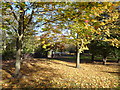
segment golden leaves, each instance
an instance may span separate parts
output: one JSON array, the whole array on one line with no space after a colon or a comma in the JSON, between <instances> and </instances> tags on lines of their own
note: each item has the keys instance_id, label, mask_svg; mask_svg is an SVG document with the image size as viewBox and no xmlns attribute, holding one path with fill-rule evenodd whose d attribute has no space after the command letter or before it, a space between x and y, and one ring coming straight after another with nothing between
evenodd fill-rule
<instances>
[{"instance_id":1,"label":"golden leaves","mask_svg":"<svg viewBox=\"0 0 120 90\"><path fill-rule=\"evenodd\" d=\"M43 44L46 42L44 41L40 42Z\"/></svg>"},{"instance_id":2,"label":"golden leaves","mask_svg":"<svg viewBox=\"0 0 120 90\"><path fill-rule=\"evenodd\" d=\"M100 25L102 25L102 26L106 24L103 22L101 22Z\"/></svg>"},{"instance_id":3,"label":"golden leaves","mask_svg":"<svg viewBox=\"0 0 120 90\"><path fill-rule=\"evenodd\" d=\"M119 40L115 38L111 39L106 39L103 41L111 42L111 45L117 47L117 48L120 47L120 40Z\"/></svg>"},{"instance_id":4,"label":"golden leaves","mask_svg":"<svg viewBox=\"0 0 120 90\"><path fill-rule=\"evenodd\" d=\"M20 13L24 11L23 10L19 10Z\"/></svg>"},{"instance_id":5,"label":"golden leaves","mask_svg":"<svg viewBox=\"0 0 120 90\"><path fill-rule=\"evenodd\" d=\"M5 76L9 75L6 70L7 70L9 64L13 63L14 62L10 62L6 65L3 67L7 69L2 72L3 76L2 85L3 88L40 88L47 88L45 87L54 88L61 88L65 87L70 88L98 88L102 87L107 88L113 88L118 86L119 77L117 75L105 72L118 72L119 68L119 66L112 63L109 64L113 64L111 68L111 66L96 65L90 64L81 64L81 67L83 67L79 69L73 68L75 64L74 63L57 60L39 59L33 59L29 60L26 60L24 64L22 64L22 68L21 71L25 76L19 79L19 83L17 79L12 79L10 82L8 77ZM69 60L73 60L75 59L70 59L72 57L65 57L60 59ZM10 71L11 70L11 66L9 66ZM3 63L5 63L4 61ZM12 72L13 74L13 71Z\"/></svg>"}]
</instances>

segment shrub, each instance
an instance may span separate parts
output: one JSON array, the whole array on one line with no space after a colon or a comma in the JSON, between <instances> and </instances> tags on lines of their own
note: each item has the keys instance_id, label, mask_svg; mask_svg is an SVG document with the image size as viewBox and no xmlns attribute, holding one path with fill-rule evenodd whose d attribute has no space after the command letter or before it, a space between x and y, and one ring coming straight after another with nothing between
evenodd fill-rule
<instances>
[{"instance_id":1,"label":"shrub","mask_svg":"<svg viewBox=\"0 0 120 90\"><path fill-rule=\"evenodd\" d=\"M2 52L2 59L4 60L8 60L15 59L15 56L16 54L14 50L6 50Z\"/></svg>"},{"instance_id":2,"label":"shrub","mask_svg":"<svg viewBox=\"0 0 120 90\"><path fill-rule=\"evenodd\" d=\"M34 56L36 58L47 57L47 51L43 48L41 47L43 46L39 46L35 51Z\"/></svg>"}]
</instances>

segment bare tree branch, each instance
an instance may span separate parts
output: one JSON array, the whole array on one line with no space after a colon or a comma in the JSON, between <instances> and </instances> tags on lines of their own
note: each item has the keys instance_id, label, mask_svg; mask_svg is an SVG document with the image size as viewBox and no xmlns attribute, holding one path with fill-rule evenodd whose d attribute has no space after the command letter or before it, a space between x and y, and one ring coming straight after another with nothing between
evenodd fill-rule
<instances>
[{"instance_id":1,"label":"bare tree branch","mask_svg":"<svg viewBox=\"0 0 120 90\"><path fill-rule=\"evenodd\" d=\"M17 17L14 11L13 12L13 8L10 4L10 8L13 14L14 18L18 21Z\"/></svg>"},{"instance_id":2,"label":"bare tree branch","mask_svg":"<svg viewBox=\"0 0 120 90\"><path fill-rule=\"evenodd\" d=\"M31 24L30 23L32 19L32 17L34 13L34 8L33 8L30 16L29 20L27 24ZM34 1L33 5L34 7L35 2Z\"/></svg>"}]
</instances>

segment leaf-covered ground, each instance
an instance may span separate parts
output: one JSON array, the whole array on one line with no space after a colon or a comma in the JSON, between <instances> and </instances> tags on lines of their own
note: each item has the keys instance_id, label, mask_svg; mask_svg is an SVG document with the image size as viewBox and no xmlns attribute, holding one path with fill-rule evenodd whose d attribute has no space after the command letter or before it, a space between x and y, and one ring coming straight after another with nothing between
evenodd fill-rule
<instances>
[{"instance_id":1,"label":"leaf-covered ground","mask_svg":"<svg viewBox=\"0 0 120 90\"><path fill-rule=\"evenodd\" d=\"M30 59L32 60L27 60L22 63L22 67L21 72L22 74L20 78L19 79L15 79L11 76L14 72L15 68L14 67L14 60L8 61L3 61L2 73L2 77L3 79L1 82L3 88L115 88L119 86L119 74L120 76L119 68L120 66L116 63L109 63L108 61L107 65L103 65L100 63L96 63L92 64L88 63L84 63L80 64L81 68L77 69L76 67L75 69L75 63L73 62L69 62L57 60L41 59Z\"/></svg>"}]
</instances>

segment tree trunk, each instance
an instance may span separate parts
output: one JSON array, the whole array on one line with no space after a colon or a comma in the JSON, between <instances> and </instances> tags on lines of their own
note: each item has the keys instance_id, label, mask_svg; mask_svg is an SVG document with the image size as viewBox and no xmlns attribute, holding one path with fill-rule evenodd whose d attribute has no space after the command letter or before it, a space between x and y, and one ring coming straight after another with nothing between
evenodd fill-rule
<instances>
[{"instance_id":1,"label":"tree trunk","mask_svg":"<svg viewBox=\"0 0 120 90\"><path fill-rule=\"evenodd\" d=\"M52 58L54 58L54 51L52 51Z\"/></svg>"},{"instance_id":2,"label":"tree trunk","mask_svg":"<svg viewBox=\"0 0 120 90\"><path fill-rule=\"evenodd\" d=\"M80 53L79 46L79 42L77 42L77 48L76 46L77 52L77 56L76 60L77 58L76 63L76 68L80 68L80 64L79 66L80 60ZM79 37L78 32L77 34L77 40Z\"/></svg>"},{"instance_id":3,"label":"tree trunk","mask_svg":"<svg viewBox=\"0 0 120 90\"><path fill-rule=\"evenodd\" d=\"M80 64L79 66L80 60L80 56L79 47L77 45L77 57L76 64L76 68L80 68Z\"/></svg>"},{"instance_id":4,"label":"tree trunk","mask_svg":"<svg viewBox=\"0 0 120 90\"><path fill-rule=\"evenodd\" d=\"M91 60L92 64L94 61L94 55L92 53Z\"/></svg>"},{"instance_id":5,"label":"tree trunk","mask_svg":"<svg viewBox=\"0 0 120 90\"><path fill-rule=\"evenodd\" d=\"M117 63L120 63L120 59L118 59Z\"/></svg>"},{"instance_id":6,"label":"tree trunk","mask_svg":"<svg viewBox=\"0 0 120 90\"><path fill-rule=\"evenodd\" d=\"M49 50L51 51L48 51L48 58L53 58L53 50Z\"/></svg>"},{"instance_id":7,"label":"tree trunk","mask_svg":"<svg viewBox=\"0 0 120 90\"><path fill-rule=\"evenodd\" d=\"M103 65L106 65L107 57L103 57Z\"/></svg>"},{"instance_id":8,"label":"tree trunk","mask_svg":"<svg viewBox=\"0 0 120 90\"><path fill-rule=\"evenodd\" d=\"M16 61L15 68L16 66L15 71L15 77L19 77L20 73L20 68L21 64L20 66L21 62L21 52L22 46L23 42L22 44L23 40L22 42L23 38L24 30L24 13L25 15L24 10L22 6L20 6L20 10L23 12L20 12L20 14L18 24L18 36L16 42Z\"/></svg>"},{"instance_id":9,"label":"tree trunk","mask_svg":"<svg viewBox=\"0 0 120 90\"><path fill-rule=\"evenodd\" d=\"M20 38L17 38L16 45L16 50L17 48L16 53L16 61L15 68L16 66L15 71L15 77L18 77L20 73L20 69L21 57L21 44L20 40L21 42Z\"/></svg>"}]
</instances>

